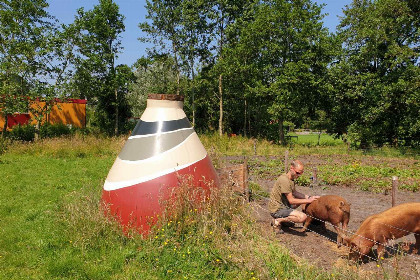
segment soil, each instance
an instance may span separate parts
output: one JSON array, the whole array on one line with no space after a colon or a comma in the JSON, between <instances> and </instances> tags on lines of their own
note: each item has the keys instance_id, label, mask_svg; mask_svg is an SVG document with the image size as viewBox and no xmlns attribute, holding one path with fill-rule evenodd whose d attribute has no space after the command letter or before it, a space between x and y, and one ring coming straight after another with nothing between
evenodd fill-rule
<instances>
[{"instance_id":1,"label":"soil","mask_svg":"<svg viewBox=\"0 0 420 280\"><path fill-rule=\"evenodd\" d=\"M348 260L349 249L345 246L337 247L336 241L337 235L332 226L327 224L325 232L320 226L311 225L305 234L300 232L302 224L297 224L285 229L283 234L273 234L278 241L288 248L292 254L315 266L337 273L337 269L357 270L362 273L373 276L383 275L384 271L395 280L395 272L399 273L398 279L420 279L420 254L413 253L415 238L413 233L397 240L389 242L384 260L380 262L371 259L364 263L356 264ZM348 235L354 233L365 219L369 216L383 211L391 207L392 199L390 194L368 192L359 190L357 186L323 185L315 185L308 187L298 186L297 190L303 193L311 195L338 195L344 197L351 205L351 216L348 228ZM251 195L251 202L255 209L257 222L271 234L273 233L270 223L272 219L268 211L268 199L261 196ZM396 205L408 202L420 202L420 193L398 190L396 194ZM259 179L250 168L249 173L249 180L257 183L269 194L276 179L268 180ZM308 165L325 164L325 159L315 156L307 156L303 159L308 169ZM390 165L407 165L407 160L397 160L393 158L385 161ZM365 159L371 165L381 161L374 158L366 157ZM346 160L335 155L332 160L338 164ZM417 168L419 161L413 160L411 167ZM404 254L398 254L392 249L397 249Z\"/></svg>"}]
</instances>

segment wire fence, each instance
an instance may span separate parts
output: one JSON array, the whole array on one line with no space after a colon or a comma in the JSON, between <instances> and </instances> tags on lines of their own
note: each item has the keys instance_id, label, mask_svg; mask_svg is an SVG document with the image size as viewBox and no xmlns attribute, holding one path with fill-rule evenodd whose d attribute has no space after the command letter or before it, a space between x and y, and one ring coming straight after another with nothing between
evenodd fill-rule
<instances>
[{"instance_id":1,"label":"wire fence","mask_svg":"<svg viewBox=\"0 0 420 280\"><path fill-rule=\"evenodd\" d=\"M385 248L391 249L391 251L393 251L405 256L411 257L416 260L420 260L418 256L407 254L407 253L395 248L368 238L364 236L357 234L354 232L350 230L346 229L340 229L347 233L351 233L351 235L355 235L365 239L371 241L375 244L381 245ZM362 253L360 251L356 251L358 254L367 258L370 260L377 262L381 260L378 259ZM323 235L308 228L306 229L334 243L337 243L337 241L333 240L328 237ZM306 215L314 219L329 225L334 226L333 224L327 221L318 218L313 216L306 213ZM398 272L407 276L408 276L413 279L417 279L419 277L402 272ZM395 228L403 231L408 233L409 234L411 233L417 235L417 233L411 232L404 229L402 229L395 227ZM255 195L265 200L270 200L267 198L262 196L255 193L252 194ZM345 244L341 244L346 247L350 250L355 250L349 246ZM381 263L393 269L395 269L395 268L385 263ZM260 206L259 207L264 211L269 212L268 210ZM384 224L384 225L391 226L391 225ZM302 227L296 227L299 228L304 228ZM294 210L296 209L288 208Z\"/></svg>"}]
</instances>

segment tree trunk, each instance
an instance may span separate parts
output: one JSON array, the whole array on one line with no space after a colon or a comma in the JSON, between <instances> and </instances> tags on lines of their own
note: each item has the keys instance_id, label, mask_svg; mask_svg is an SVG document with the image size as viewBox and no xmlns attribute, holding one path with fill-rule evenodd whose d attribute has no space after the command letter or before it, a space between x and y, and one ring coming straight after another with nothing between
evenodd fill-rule
<instances>
[{"instance_id":1,"label":"tree trunk","mask_svg":"<svg viewBox=\"0 0 420 280\"><path fill-rule=\"evenodd\" d=\"M119 122L119 114L118 97L118 92L116 88L115 90L115 94L116 108L115 125L114 135L115 134L117 136L119 132L118 126Z\"/></svg>"},{"instance_id":2,"label":"tree trunk","mask_svg":"<svg viewBox=\"0 0 420 280\"><path fill-rule=\"evenodd\" d=\"M37 120L36 127L35 125L35 130L34 141L38 141L40 138L40 124L41 120Z\"/></svg>"},{"instance_id":3,"label":"tree trunk","mask_svg":"<svg viewBox=\"0 0 420 280\"><path fill-rule=\"evenodd\" d=\"M176 94L179 95L180 93L180 71L178 63L177 50L177 48L176 43L172 43L172 47L174 55L175 62L177 75L177 81Z\"/></svg>"},{"instance_id":4,"label":"tree trunk","mask_svg":"<svg viewBox=\"0 0 420 280\"><path fill-rule=\"evenodd\" d=\"M5 138L7 133L8 121L8 114L4 114L5 120L5 121L2 133L2 138Z\"/></svg>"},{"instance_id":5,"label":"tree trunk","mask_svg":"<svg viewBox=\"0 0 420 280\"><path fill-rule=\"evenodd\" d=\"M219 128L219 135L222 136L223 134L223 98L222 77L222 73L220 73L219 78ZM219 49L218 53L219 59L219 61L222 61L222 51L223 47L224 31L224 16L222 12L220 23L219 26L220 34Z\"/></svg>"},{"instance_id":6,"label":"tree trunk","mask_svg":"<svg viewBox=\"0 0 420 280\"><path fill-rule=\"evenodd\" d=\"M283 125L283 118L281 117L279 117L279 143L282 145L286 145L285 141Z\"/></svg>"},{"instance_id":7,"label":"tree trunk","mask_svg":"<svg viewBox=\"0 0 420 280\"><path fill-rule=\"evenodd\" d=\"M219 135L222 136L223 134L223 97L222 80L222 74L220 74L219 77L219 111L220 109L219 116Z\"/></svg>"},{"instance_id":8,"label":"tree trunk","mask_svg":"<svg viewBox=\"0 0 420 280\"><path fill-rule=\"evenodd\" d=\"M243 125L244 136L247 137L246 125L247 123L247 102L245 97L244 100L244 127Z\"/></svg>"},{"instance_id":9,"label":"tree trunk","mask_svg":"<svg viewBox=\"0 0 420 280\"><path fill-rule=\"evenodd\" d=\"M195 127L195 95L194 80L195 76L194 71L194 62L192 58L191 63L191 76L193 85L192 86L192 111L193 115L192 122L193 127Z\"/></svg>"}]
</instances>

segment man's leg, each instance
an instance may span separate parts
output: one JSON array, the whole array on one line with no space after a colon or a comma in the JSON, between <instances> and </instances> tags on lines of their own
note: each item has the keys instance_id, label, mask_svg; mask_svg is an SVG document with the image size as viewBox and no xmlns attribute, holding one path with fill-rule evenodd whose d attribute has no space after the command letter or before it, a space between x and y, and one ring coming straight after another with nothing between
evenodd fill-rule
<instances>
[{"instance_id":1,"label":"man's leg","mask_svg":"<svg viewBox=\"0 0 420 280\"><path fill-rule=\"evenodd\" d=\"M274 226L279 226L284 222L303 223L304 223L307 217L306 214L296 210L292 210L289 214L289 215L285 217L275 218L274 222Z\"/></svg>"},{"instance_id":2,"label":"man's leg","mask_svg":"<svg viewBox=\"0 0 420 280\"><path fill-rule=\"evenodd\" d=\"M288 217L284 218L288 221L290 221L296 223L304 223L307 217L306 214L297 210L293 210Z\"/></svg>"}]
</instances>

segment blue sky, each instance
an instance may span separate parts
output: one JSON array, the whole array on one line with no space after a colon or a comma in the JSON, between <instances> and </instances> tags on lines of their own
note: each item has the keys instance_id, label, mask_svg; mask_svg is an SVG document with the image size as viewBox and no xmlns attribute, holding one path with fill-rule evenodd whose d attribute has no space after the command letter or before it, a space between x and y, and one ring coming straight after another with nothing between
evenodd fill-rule
<instances>
[{"instance_id":1,"label":"blue sky","mask_svg":"<svg viewBox=\"0 0 420 280\"><path fill-rule=\"evenodd\" d=\"M122 45L124 49L117 60L117 64L126 64L130 66L139 58L146 54L146 48L151 46L144 43L141 43L136 39L142 35L141 31L138 27L138 24L145 21L146 12L145 5L145 0L116 0L115 2L119 5L121 14L125 15L125 31L122 35ZM86 10L90 10L100 2L97 0L48 0L49 6L48 10L50 14L54 16L62 23L68 24L74 21L74 17L78 8L82 7ZM319 0L318 3L325 3L326 5L322 11L329 14L324 19L325 26L328 27L331 32L334 32L339 22L338 16L343 15L342 10L345 6L351 3L351 0Z\"/></svg>"}]
</instances>

